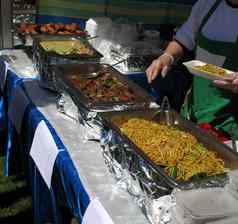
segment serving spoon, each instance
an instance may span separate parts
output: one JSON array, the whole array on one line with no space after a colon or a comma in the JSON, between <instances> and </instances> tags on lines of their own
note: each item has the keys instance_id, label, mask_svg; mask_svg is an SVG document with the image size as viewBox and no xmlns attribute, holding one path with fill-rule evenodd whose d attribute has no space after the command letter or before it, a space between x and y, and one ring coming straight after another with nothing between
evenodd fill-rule
<instances>
[{"instance_id":1,"label":"serving spoon","mask_svg":"<svg viewBox=\"0 0 238 224\"><path fill-rule=\"evenodd\" d=\"M80 78L85 79L93 79L99 76L101 72L100 68L97 72L94 72L82 74L81 73ZM111 65L109 66L113 67L125 61L127 59L124 59Z\"/></svg>"}]
</instances>

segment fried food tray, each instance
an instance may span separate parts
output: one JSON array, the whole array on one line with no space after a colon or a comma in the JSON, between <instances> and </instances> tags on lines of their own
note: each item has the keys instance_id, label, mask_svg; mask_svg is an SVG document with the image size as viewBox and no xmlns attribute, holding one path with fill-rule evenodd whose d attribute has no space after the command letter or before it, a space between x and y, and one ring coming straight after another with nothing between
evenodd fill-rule
<instances>
[{"instance_id":1,"label":"fried food tray","mask_svg":"<svg viewBox=\"0 0 238 224\"><path fill-rule=\"evenodd\" d=\"M87 32L80 29L80 25L75 23L68 24L58 23L41 24L29 23L17 23L19 24L15 24L14 30L15 29L18 36L22 41L23 45L28 46L32 46L34 38L40 35L52 36L56 35L63 36L75 36L85 38L89 37Z\"/></svg>"},{"instance_id":2,"label":"fried food tray","mask_svg":"<svg viewBox=\"0 0 238 224\"><path fill-rule=\"evenodd\" d=\"M168 124L168 115L169 115L169 121L172 125L180 130L188 132L197 138L199 143L205 146L208 150L212 150L216 152L219 158L223 159L226 168L233 170L238 168L238 154L231 150L230 148L223 144L218 142L214 137L204 132L191 122L183 119L179 114L172 110L166 112L170 114L163 112L158 112L158 109L144 109L146 110L129 111L115 112L117 111L102 113L98 115L101 117L106 128L112 130L117 141L113 142L121 142L118 147L117 151L124 151L118 154L124 154L128 152L128 150L124 148L126 146L130 148L134 154L138 155L137 159L131 159L132 157L128 154L124 160L127 160L127 167L134 167L133 163L138 163L136 170L140 173L140 169L143 171L140 167L143 163L147 164L148 172L146 173L151 173L152 178L155 183L160 180L159 185L164 187L168 189L178 188L183 189L190 189L204 187L220 187L225 185L228 181L228 177L226 173L224 174L208 177L201 177L187 181L176 180L175 178L167 175L161 166L157 165L139 148L125 135L120 131L119 127L112 123L111 119L115 116L130 117L142 118L152 120L161 124ZM141 160L139 163L137 160ZM160 186L160 190L162 189Z\"/></svg>"},{"instance_id":3,"label":"fried food tray","mask_svg":"<svg viewBox=\"0 0 238 224\"><path fill-rule=\"evenodd\" d=\"M21 24L16 24L16 29L19 34L26 35L48 34L51 35L76 35L80 36L85 37L88 35L87 32L82 30L79 24L75 23L68 24L60 23L37 24L33 23L19 23Z\"/></svg>"},{"instance_id":4,"label":"fried food tray","mask_svg":"<svg viewBox=\"0 0 238 224\"><path fill-rule=\"evenodd\" d=\"M53 73L55 73L56 81L58 86L58 90L67 92L72 98L79 107L82 106L86 108L91 111L105 111L122 110L130 108L140 108L149 107L152 102L154 102L154 98L150 96L140 87L121 74L115 69L108 64L90 63L83 63L85 64L63 65L54 66ZM111 101L107 102L90 100L90 98L84 95L82 91L74 86L70 79L70 76L77 74L82 77L86 74L92 74L102 70L102 69L107 72L114 77L120 82L128 86L133 92L135 96L133 101Z\"/></svg>"}]
</instances>

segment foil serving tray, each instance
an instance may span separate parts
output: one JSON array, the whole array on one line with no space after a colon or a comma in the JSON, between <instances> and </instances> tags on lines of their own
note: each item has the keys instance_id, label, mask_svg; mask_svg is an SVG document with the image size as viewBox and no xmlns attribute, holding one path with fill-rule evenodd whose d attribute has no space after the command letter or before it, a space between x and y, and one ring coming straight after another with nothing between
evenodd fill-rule
<instances>
[{"instance_id":1,"label":"foil serving tray","mask_svg":"<svg viewBox=\"0 0 238 224\"><path fill-rule=\"evenodd\" d=\"M144 108L149 107L151 103L155 101L153 97L148 95L145 90L144 90L136 84L128 79L128 78L124 76L111 66L107 64L91 63L80 63L82 64L58 65L53 68L54 77L56 77L56 82L58 83L58 87L61 91L65 91L70 94L72 98L79 107L83 106L87 108L88 110L101 112L107 111L122 110L130 108ZM136 100L130 101L114 101L104 102L99 100L95 102L91 100L86 96L84 94L81 90L74 85L70 79L70 76L78 74L76 75L83 77L83 74L96 73L101 69L105 70L113 76L111 77L116 77L118 81L128 86L133 92Z\"/></svg>"},{"instance_id":2,"label":"foil serving tray","mask_svg":"<svg viewBox=\"0 0 238 224\"><path fill-rule=\"evenodd\" d=\"M169 124L179 129L180 130L188 132L197 138L198 142L204 145L208 150L212 150L216 152L219 158L223 159L226 168L233 170L238 168L238 154L233 151L227 146L219 142L212 136L208 134L203 131L190 121L185 120L176 112L172 110L168 111L163 111L159 112L158 109L145 109L141 110L132 110L119 112L115 111L97 114L102 118L103 123L106 129L113 130L115 137L121 141L120 146L124 147L124 146L128 147L148 164L149 169L151 172L152 179L156 182L157 180L162 178L167 188L174 189L172 188L188 189L208 187L219 187L223 186L227 183L228 179L228 175L226 173L219 175L207 177L196 178L195 180L191 180L185 181L177 180L165 173L162 166L157 165L139 148L125 135L120 131L119 127L112 123L111 119L115 116L144 118L147 119L152 120L161 124L167 124L169 120ZM131 163L127 167L133 166L134 161L128 160L127 163ZM118 150L121 150L119 146ZM124 154L127 150L124 150Z\"/></svg>"}]
</instances>

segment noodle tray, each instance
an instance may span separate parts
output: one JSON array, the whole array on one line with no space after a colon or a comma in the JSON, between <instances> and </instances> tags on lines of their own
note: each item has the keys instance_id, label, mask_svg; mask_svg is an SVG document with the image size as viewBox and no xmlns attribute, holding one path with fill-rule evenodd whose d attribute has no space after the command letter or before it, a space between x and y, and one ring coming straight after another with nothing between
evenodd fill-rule
<instances>
[{"instance_id":1,"label":"noodle tray","mask_svg":"<svg viewBox=\"0 0 238 224\"><path fill-rule=\"evenodd\" d=\"M84 62L98 62L102 56L98 51L94 49L86 39L74 36L60 36L56 35L52 36L46 35L39 35L34 38L33 45L33 61L40 75L40 81L41 87L47 88L55 91L55 78L53 74L51 69L52 65L65 64L72 64Z\"/></svg>"},{"instance_id":2,"label":"noodle tray","mask_svg":"<svg viewBox=\"0 0 238 224\"><path fill-rule=\"evenodd\" d=\"M238 155L225 145L219 142L212 136L204 132L192 123L183 119L174 110L164 111L158 111L158 109L146 109L144 110L100 113L104 125L105 133L110 133L110 140L106 143L107 153L110 152L110 155L116 162L121 164L122 168L128 170L131 176L139 181L142 190L151 195L156 197L170 193L173 188L185 189L209 187L222 187L227 183L228 179L227 171L238 168ZM160 146L159 153L156 154L157 146ZM134 122L134 126L130 126ZM144 127L141 125L145 123Z\"/></svg>"},{"instance_id":3,"label":"noodle tray","mask_svg":"<svg viewBox=\"0 0 238 224\"><path fill-rule=\"evenodd\" d=\"M117 110L123 110L133 108L140 108L149 107L152 102L154 102L154 98L150 96L141 88L128 79L111 66L106 64L92 63L83 63L85 64L63 65L55 66L53 70L57 81L57 87L59 92L65 92L69 94L79 108L84 108L84 110L91 111L101 112Z\"/></svg>"}]
</instances>

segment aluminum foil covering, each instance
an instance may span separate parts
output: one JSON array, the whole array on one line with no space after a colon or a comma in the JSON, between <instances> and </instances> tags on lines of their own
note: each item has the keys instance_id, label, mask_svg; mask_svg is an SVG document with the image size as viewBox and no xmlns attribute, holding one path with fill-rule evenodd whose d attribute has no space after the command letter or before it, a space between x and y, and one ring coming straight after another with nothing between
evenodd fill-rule
<instances>
[{"instance_id":1,"label":"aluminum foil covering","mask_svg":"<svg viewBox=\"0 0 238 224\"><path fill-rule=\"evenodd\" d=\"M128 56L128 58L115 66L114 67L123 74L127 74L143 72L146 70L155 58L156 58L160 55L141 55L135 56L137 55L130 55L132 56Z\"/></svg>"},{"instance_id":2,"label":"aluminum foil covering","mask_svg":"<svg viewBox=\"0 0 238 224\"><path fill-rule=\"evenodd\" d=\"M111 46L110 53L111 58L115 60L120 60L123 58L127 58L131 56L137 56L156 55L154 56L161 54L162 52L162 50L156 46L153 45L148 42L144 41L135 41L128 44L116 44Z\"/></svg>"},{"instance_id":3,"label":"aluminum foil covering","mask_svg":"<svg viewBox=\"0 0 238 224\"><path fill-rule=\"evenodd\" d=\"M84 140L86 141L91 140L100 141L104 127L104 125L101 119L98 115L98 112L117 111L122 111L130 109L133 109L133 107L133 105L116 105L110 108L108 107L103 108L103 107L93 110L89 109L82 105L80 106L77 102L77 106L76 104L68 93L64 91L62 91L61 87L57 87L58 91L62 93L59 96L59 100L57 101L57 105L58 111L77 121L81 123L84 129ZM149 106L151 107L149 108L158 108L159 106L155 102L151 102ZM136 105L135 108L136 110Z\"/></svg>"},{"instance_id":4,"label":"aluminum foil covering","mask_svg":"<svg viewBox=\"0 0 238 224\"><path fill-rule=\"evenodd\" d=\"M26 78L31 78L38 77L38 72L33 65L31 57L29 52L25 49L26 50L18 49L5 49L0 51L0 57L5 60L7 61L10 66L10 67L18 76Z\"/></svg>"},{"instance_id":5,"label":"aluminum foil covering","mask_svg":"<svg viewBox=\"0 0 238 224\"><path fill-rule=\"evenodd\" d=\"M79 121L83 126L84 132L84 140L86 141L90 140L99 141L101 136L102 128L103 128L101 123L100 120L94 118L98 117L97 116L97 112L89 111L88 110L84 108L80 108L78 113Z\"/></svg>"},{"instance_id":6,"label":"aluminum foil covering","mask_svg":"<svg viewBox=\"0 0 238 224\"><path fill-rule=\"evenodd\" d=\"M84 141L92 140L99 141L100 139L103 126L99 119L95 119L97 115L97 112L87 110L85 107L80 107L76 106L76 105L72 99L71 96L64 92L62 93L61 93L57 102L57 110L70 118L79 122L82 124L82 128L84 129L83 133L83 137Z\"/></svg>"},{"instance_id":7,"label":"aluminum foil covering","mask_svg":"<svg viewBox=\"0 0 238 224\"><path fill-rule=\"evenodd\" d=\"M104 129L102 133L101 142L103 156L105 161L110 171L113 175L117 181L118 185L129 192L136 204L140 207L151 223L156 224L166 223L170 223L170 216L167 211L167 205L163 203L159 200L162 196L169 195L172 189L166 185L163 178L160 178L159 175L155 176L155 170L148 164L144 160L141 156L136 153L127 145L123 143L122 139L115 137L116 135L113 130L108 130ZM172 206L172 201L170 201L166 204L168 204ZM164 207L158 209L162 203Z\"/></svg>"},{"instance_id":8,"label":"aluminum foil covering","mask_svg":"<svg viewBox=\"0 0 238 224\"><path fill-rule=\"evenodd\" d=\"M64 114L70 118L77 121L78 119L78 108L74 103L69 95L65 93L61 93L63 94L60 94L56 104L57 109L59 112Z\"/></svg>"},{"instance_id":9,"label":"aluminum foil covering","mask_svg":"<svg viewBox=\"0 0 238 224\"><path fill-rule=\"evenodd\" d=\"M106 63L111 65L121 72L121 73L126 74L138 72L143 72L151 64L152 60L158 57L163 52L160 48L145 41L134 41L126 44L122 44L106 39L96 39L91 41L92 44L98 51L102 52L104 56L101 60L101 62Z\"/></svg>"}]
</instances>

